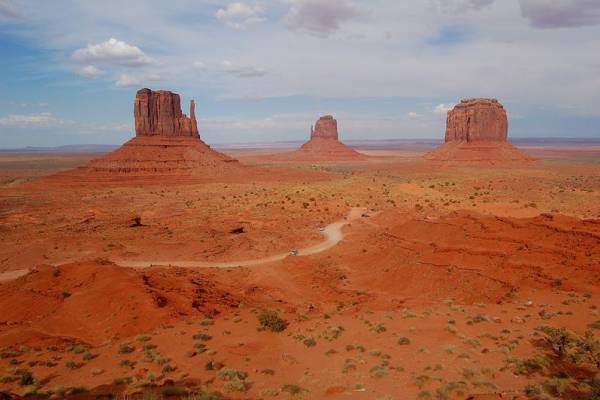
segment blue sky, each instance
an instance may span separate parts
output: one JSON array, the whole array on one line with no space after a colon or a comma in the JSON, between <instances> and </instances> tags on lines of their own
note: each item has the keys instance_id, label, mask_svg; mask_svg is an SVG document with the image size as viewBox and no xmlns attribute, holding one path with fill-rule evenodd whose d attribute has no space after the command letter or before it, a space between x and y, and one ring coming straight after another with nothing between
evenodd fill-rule
<instances>
[{"instance_id":1,"label":"blue sky","mask_svg":"<svg viewBox=\"0 0 600 400\"><path fill-rule=\"evenodd\" d=\"M208 144L305 140L313 121L326 112L336 115L343 139L443 138L446 111L464 97L496 97L507 107L510 120L509 137L600 137L600 4L595 1L557 0L550 3L544 0L294 0L248 1L186 0L176 1L142 0L93 2L72 0L37 1L31 0L0 0L0 148L90 143L119 144L132 137L132 103L137 88L170 89L182 95L184 111L190 98L197 100L200 134Z\"/></svg>"}]
</instances>

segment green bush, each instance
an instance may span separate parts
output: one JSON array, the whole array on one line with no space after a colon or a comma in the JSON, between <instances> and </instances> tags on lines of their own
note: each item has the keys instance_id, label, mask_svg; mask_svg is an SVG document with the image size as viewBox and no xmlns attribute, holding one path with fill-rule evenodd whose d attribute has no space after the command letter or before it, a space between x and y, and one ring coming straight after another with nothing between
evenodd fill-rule
<instances>
[{"instance_id":1,"label":"green bush","mask_svg":"<svg viewBox=\"0 0 600 400\"><path fill-rule=\"evenodd\" d=\"M281 390L282 392L286 392L293 396L301 394L306 391L306 390L297 385L293 384L286 384L284 385L283 385Z\"/></svg>"},{"instance_id":2,"label":"green bush","mask_svg":"<svg viewBox=\"0 0 600 400\"><path fill-rule=\"evenodd\" d=\"M276 311L267 310L263 310L258 314L258 318L261 328L264 329L269 330L273 332L281 332L287 328L288 324L285 320L280 317Z\"/></svg>"}]
</instances>

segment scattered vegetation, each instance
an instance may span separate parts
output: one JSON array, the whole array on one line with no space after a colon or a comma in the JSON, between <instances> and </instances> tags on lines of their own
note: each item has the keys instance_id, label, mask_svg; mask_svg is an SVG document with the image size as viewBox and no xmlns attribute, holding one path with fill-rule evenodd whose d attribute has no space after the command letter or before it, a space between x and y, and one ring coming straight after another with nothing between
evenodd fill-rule
<instances>
[{"instance_id":1,"label":"scattered vegetation","mask_svg":"<svg viewBox=\"0 0 600 400\"><path fill-rule=\"evenodd\" d=\"M261 310L258 315L258 320L260 324L260 328L264 330L268 330L274 332L282 332L287 328L288 324L284 319L280 317L276 311L268 310Z\"/></svg>"}]
</instances>

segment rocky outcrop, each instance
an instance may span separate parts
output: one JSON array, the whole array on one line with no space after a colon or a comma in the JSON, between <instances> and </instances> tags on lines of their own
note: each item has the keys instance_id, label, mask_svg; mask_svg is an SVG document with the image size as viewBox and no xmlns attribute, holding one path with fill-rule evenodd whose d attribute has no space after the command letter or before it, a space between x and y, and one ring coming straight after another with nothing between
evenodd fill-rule
<instances>
[{"instance_id":1,"label":"rocky outcrop","mask_svg":"<svg viewBox=\"0 0 600 400\"><path fill-rule=\"evenodd\" d=\"M274 161L308 161L312 162L359 161L367 159L367 157L348 146L342 143L338 139L338 129L336 119L330 115L326 115L319 118L314 126L311 126L310 139L297 150L292 152L266 156L265 158Z\"/></svg>"},{"instance_id":2,"label":"rocky outcrop","mask_svg":"<svg viewBox=\"0 0 600 400\"><path fill-rule=\"evenodd\" d=\"M433 161L487 164L496 164L529 162L535 160L507 142L508 128L507 113L502 105L495 99L464 99L448 113L445 137L445 144L425 154L423 158Z\"/></svg>"},{"instance_id":3,"label":"rocky outcrop","mask_svg":"<svg viewBox=\"0 0 600 400\"><path fill-rule=\"evenodd\" d=\"M319 118L319 120L315 123L314 128L311 125L311 139L318 138L338 140L338 134L337 121L331 115L327 115Z\"/></svg>"},{"instance_id":4,"label":"rocky outcrop","mask_svg":"<svg viewBox=\"0 0 600 400\"><path fill-rule=\"evenodd\" d=\"M91 161L85 166L71 171L65 171L62 177L93 183L104 182L141 182L156 183L161 177L166 178L168 182L209 181L216 179L248 175L252 169L242 165L236 160L211 148L200 139L195 114L195 105L192 99L190 106L190 116L183 114L180 107L180 98L178 94L167 91L153 91L149 89L142 89L137 92L134 102L134 112L136 136L114 151Z\"/></svg>"},{"instance_id":5,"label":"rocky outcrop","mask_svg":"<svg viewBox=\"0 0 600 400\"><path fill-rule=\"evenodd\" d=\"M445 142L460 141L468 142L483 141L498 141L507 142L508 124L507 115L503 106L495 99L479 99L464 99L447 114L447 124L445 138Z\"/></svg>"},{"instance_id":6,"label":"rocky outcrop","mask_svg":"<svg viewBox=\"0 0 600 400\"><path fill-rule=\"evenodd\" d=\"M190 106L190 116L183 114L181 108L179 95L168 91L155 91L145 88L137 92L134 103L134 112L136 136L196 137L199 137L195 115L195 102L191 99Z\"/></svg>"}]
</instances>

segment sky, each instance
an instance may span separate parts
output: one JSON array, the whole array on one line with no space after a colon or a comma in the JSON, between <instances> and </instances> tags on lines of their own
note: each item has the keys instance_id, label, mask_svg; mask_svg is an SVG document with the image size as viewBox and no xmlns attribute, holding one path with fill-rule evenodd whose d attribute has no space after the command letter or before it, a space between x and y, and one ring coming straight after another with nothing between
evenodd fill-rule
<instances>
[{"instance_id":1,"label":"sky","mask_svg":"<svg viewBox=\"0 0 600 400\"><path fill-rule=\"evenodd\" d=\"M337 119L342 139L418 139L443 138L447 111L462 98L489 97L501 100L509 114L509 137L600 137L600 0L259 0L228 1L206 0L51 0L0 0L0 148L78 144L120 144L133 136L133 98L140 87L171 90L181 95L185 113L191 98L196 100L200 136L210 144L300 141L307 138L312 124L320 115L333 114Z\"/></svg>"}]
</instances>

